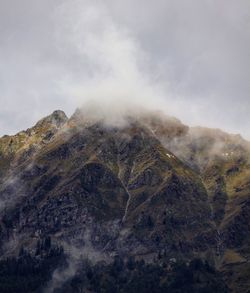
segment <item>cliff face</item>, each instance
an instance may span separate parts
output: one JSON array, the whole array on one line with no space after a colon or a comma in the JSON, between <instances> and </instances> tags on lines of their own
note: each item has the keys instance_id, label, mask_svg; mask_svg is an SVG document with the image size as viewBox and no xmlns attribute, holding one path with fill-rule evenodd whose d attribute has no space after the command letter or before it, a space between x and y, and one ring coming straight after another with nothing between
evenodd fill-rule
<instances>
[{"instance_id":1,"label":"cliff face","mask_svg":"<svg viewBox=\"0 0 250 293\"><path fill-rule=\"evenodd\" d=\"M146 113L136 118L127 117L127 123L121 127L107 126L101 120L89 119L79 109L69 120L62 111L57 111L40 121L32 128L11 137L7 136L0 139L0 185L1 235L0 239L1 259L8 257L17 258L24 254L28 254L39 262L50 258L51 250L56 257L62 249L74 265L87 258L95 262L111 263L116 257L126 260L131 258L157 264L169 271L174 271L173 264L182 262L188 263L196 258L200 258L223 272L228 285L237 292L245 292L248 284L237 279L249 276L249 262L248 264L250 231L249 226L249 154L248 143L241 139L223 133L200 129L190 129L177 120L158 113ZM48 266L49 271L59 267L60 262ZM76 267L70 275L72 279L77 273ZM112 292L124 292L118 289Z\"/></svg>"}]
</instances>

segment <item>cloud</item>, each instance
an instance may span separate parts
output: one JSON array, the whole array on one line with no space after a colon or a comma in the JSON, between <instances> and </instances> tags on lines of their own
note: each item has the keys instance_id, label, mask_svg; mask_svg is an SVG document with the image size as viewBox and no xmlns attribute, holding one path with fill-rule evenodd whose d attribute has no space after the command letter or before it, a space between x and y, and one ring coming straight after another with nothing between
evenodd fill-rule
<instances>
[{"instance_id":1,"label":"cloud","mask_svg":"<svg viewBox=\"0 0 250 293\"><path fill-rule=\"evenodd\" d=\"M92 6L82 7L82 1L73 7L69 4L64 4L58 14L62 22L66 20L65 27L63 30L59 29L58 32L63 34L67 32L67 39L60 36L59 39L64 39L67 45L73 47L78 55L79 60L83 62L82 67L85 68L84 75L75 76L69 81L62 80L61 84L65 92L68 91L69 95L75 97L79 105L86 101L90 100L105 106L106 104L110 105L115 103L115 106L122 105L123 108L127 105L135 104L153 107L159 103L161 97L163 101L163 94L160 90L160 86L151 80L151 76L142 70L141 67L147 64L147 58L139 44L127 30L119 27L113 22L104 6Z\"/></svg>"},{"instance_id":2,"label":"cloud","mask_svg":"<svg viewBox=\"0 0 250 293\"><path fill-rule=\"evenodd\" d=\"M113 0L99 1L60 0L52 1L12 0L0 3L0 24L1 30L0 53L0 99L1 103L0 116L0 134L11 133L30 126L43 116L60 107L70 115L76 106L87 100L93 100L100 104L128 106L134 103L151 108L160 108L192 125L197 124L218 127L234 132L240 132L250 138L248 113L250 109L249 89L250 63L250 30L249 1L245 0L200 1L196 0L174 1L159 0L155 3L146 0L130 1Z\"/></svg>"},{"instance_id":3,"label":"cloud","mask_svg":"<svg viewBox=\"0 0 250 293\"><path fill-rule=\"evenodd\" d=\"M151 62L157 65L156 71L162 84L168 80L168 90L175 99L170 105L172 112L181 118L187 123L205 125L224 128L229 131L241 132L249 137L249 124L248 115L250 108L249 89L250 57L250 5L249 1L212 1L208 0L202 1L191 0L179 1L168 1L160 0L155 4L140 0L135 3L130 0L126 2L109 0L110 8L117 22L124 23L131 28L135 28L136 37L142 42L144 50L151 56Z\"/></svg>"}]
</instances>

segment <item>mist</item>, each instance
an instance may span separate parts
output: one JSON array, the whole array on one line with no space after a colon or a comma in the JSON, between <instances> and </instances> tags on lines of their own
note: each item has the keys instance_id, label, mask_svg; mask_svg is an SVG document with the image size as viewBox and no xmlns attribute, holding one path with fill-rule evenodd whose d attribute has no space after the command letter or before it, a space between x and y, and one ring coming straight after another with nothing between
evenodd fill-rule
<instances>
[{"instance_id":1,"label":"mist","mask_svg":"<svg viewBox=\"0 0 250 293\"><path fill-rule=\"evenodd\" d=\"M56 289L60 289L65 283L75 276L75 275L80 268L83 262L87 262L92 265L94 265L102 261L103 262L107 263L111 262L111 258L107 255L95 249L91 243L91 239L90 231L86 229L83 239L84 245L79 247L71 243L65 243L67 242L60 243L64 249L65 253L67 257L67 265L63 267L59 267L55 269L52 275L51 279L45 287L42 293L53 293Z\"/></svg>"},{"instance_id":2,"label":"mist","mask_svg":"<svg viewBox=\"0 0 250 293\"><path fill-rule=\"evenodd\" d=\"M98 110L112 121L116 121L118 116L133 112L134 108L145 108L151 110L159 110L181 119L185 124L222 128L229 132L240 133L250 139L250 123L248 117L250 106L249 92L250 58L249 2L244 0L236 1L201 1L196 0L178 1L159 1L155 4L142 0L136 2L115 0L97 1L62 0L50 1L13 0L0 3L0 24L1 28L0 59L1 63L0 74L1 101L0 118L0 135L12 134L32 126L37 120L57 109L63 110L70 116L77 107L92 103L98 105Z\"/></svg>"}]
</instances>

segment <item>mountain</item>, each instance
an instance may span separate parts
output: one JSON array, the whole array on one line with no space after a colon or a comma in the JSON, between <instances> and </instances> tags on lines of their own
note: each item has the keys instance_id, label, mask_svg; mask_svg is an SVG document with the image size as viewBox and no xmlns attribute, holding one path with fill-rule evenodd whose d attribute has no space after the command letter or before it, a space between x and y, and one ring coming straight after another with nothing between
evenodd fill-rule
<instances>
[{"instance_id":1,"label":"mountain","mask_svg":"<svg viewBox=\"0 0 250 293\"><path fill-rule=\"evenodd\" d=\"M106 123L101 117L98 118L79 108L69 119L62 111L57 111L39 121L34 127L13 136L3 136L0 140L0 292L135 292L139 290L143 292L250 292L250 176L250 144L239 136L212 129L188 127L176 119L157 112L142 111L136 115L127 115L120 125Z\"/></svg>"}]
</instances>

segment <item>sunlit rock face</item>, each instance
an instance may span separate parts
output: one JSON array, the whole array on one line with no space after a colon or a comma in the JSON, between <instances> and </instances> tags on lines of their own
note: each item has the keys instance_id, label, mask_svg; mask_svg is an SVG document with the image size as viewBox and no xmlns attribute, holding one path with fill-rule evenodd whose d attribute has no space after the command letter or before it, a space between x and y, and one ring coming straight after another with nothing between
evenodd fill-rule
<instances>
[{"instance_id":1,"label":"sunlit rock face","mask_svg":"<svg viewBox=\"0 0 250 293\"><path fill-rule=\"evenodd\" d=\"M42 274L41 282L29 280L37 290L43 290L47 286L65 288L70 292L69 281L77 276L82 280L79 270L86 259L96 265L101 262L103 266L111 264L118 256L124 263L131 259L157 265L175 274L175 263L189 264L193 259L198 258L215 268L214 274L226 282L218 292L226 292L228 287L237 292L245 292L246 282L241 282L237 279L249 275L249 265L247 261L250 253L249 183L249 144L240 137L227 134L220 131L198 128L189 128L176 119L157 112L142 112L122 117L122 123L107 123L106 117L98 117L83 109L78 109L74 115L68 119L62 111L56 111L38 122L35 126L14 136L5 136L0 139L0 203L1 227L0 248L2 261L0 265L5 266L4 259L8 257L19 259L28 256L32 259L31 267L37 265L48 272ZM61 265L68 274L63 282L55 285L53 279ZM84 281L78 289L88 293ZM126 292L119 289L113 292Z\"/></svg>"}]
</instances>

